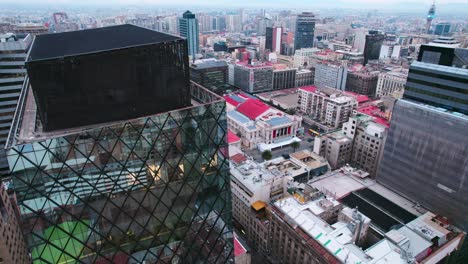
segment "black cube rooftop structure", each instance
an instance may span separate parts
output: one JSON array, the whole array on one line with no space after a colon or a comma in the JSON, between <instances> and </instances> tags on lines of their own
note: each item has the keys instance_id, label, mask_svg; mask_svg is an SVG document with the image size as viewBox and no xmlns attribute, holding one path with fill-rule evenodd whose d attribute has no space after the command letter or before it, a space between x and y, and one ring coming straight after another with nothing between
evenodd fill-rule
<instances>
[{"instance_id":1,"label":"black cube rooftop structure","mask_svg":"<svg viewBox=\"0 0 468 264\"><path fill-rule=\"evenodd\" d=\"M63 33L38 35L33 42L26 64L31 85L44 131L50 131L135 118L178 109L190 106L189 71L186 40L181 38L132 25L122 25Z\"/></svg>"}]
</instances>

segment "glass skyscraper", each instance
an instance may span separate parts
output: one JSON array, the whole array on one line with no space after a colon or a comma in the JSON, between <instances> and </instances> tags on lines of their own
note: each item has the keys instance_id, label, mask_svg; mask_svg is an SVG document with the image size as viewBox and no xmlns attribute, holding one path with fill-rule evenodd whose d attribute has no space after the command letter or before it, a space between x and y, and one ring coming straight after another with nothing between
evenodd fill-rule
<instances>
[{"instance_id":1,"label":"glass skyscraper","mask_svg":"<svg viewBox=\"0 0 468 264\"><path fill-rule=\"evenodd\" d=\"M449 222L453 223L464 230L468 230L468 180L468 143L468 112L467 93L468 73L467 66L468 50L443 47L435 45L422 45L419 53L418 60L411 65L403 99L396 101L393 111L391 123L387 137L377 177L377 181L434 212L447 218Z\"/></svg>"},{"instance_id":2,"label":"glass skyscraper","mask_svg":"<svg viewBox=\"0 0 468 264\"><path fill-rule=\"evenodd\" d=\"M418 61L413 62L411 65L403 98L413 101L420 102L462 113L468 115L468 69L466 69L466 62L468 59L468 49L443 47L432 45L422 45L419 52Z\"/></svg>"},{"instance_id":3,"label":"glass skyscraper","mask_svg":"<svg viewBox=\"0 0 468 264\"><path fill-rule=\"evenodd\" d=\"M191 11L187 11L183 13L182 18L179 18L179 30L180 36L187 38L189 56L192 56L192 60L195 60L195 56L199 51L199 28L198 21L195 16L196 15L190 12Z\"/></svg>"},{"instance_id":4,"label":"glass skyscraper","mask_svg":"<svg viewBox=\"0 0 468 264\"><path fill-rule=\"evenodd\" d=\"M310 12L303 12L297 16L295 36L294 45L294 50L298 50L304 48L312 48L314 44L315 21L315 15Z\"/></svg>"},{"instance_id":5,"label":"glass skyscraper","mask_svg":"<svg viewBox=\"0 0 468 264\"><path fill-rule=\"evenodd\" d=\"M8 161L18 202L21 226L34 263L233 263L231 220L231 207L226 135L227 127L224 101L201 86L191 82L186 90L191 97L191 104L166 111L118 121L102 122L60 129L45 130L39 113L43 110L36 105L36 87L26 79L19 101L19 105L7 143ZM140 47L133 51L126 46L123 58L132 58L132 52L138 53ZM157 64L157 53L148 59ZM96 53L91 58L112 55ZM154 89L158 89L157 83L147 83ZM127 32L121 28L113 28L117 32ZM186 61L186 52L179 55ZM159 103L157 96L153 96L155 104ZM102 67L115 67L110 63ZM153 33L147 32L153 40ZM92 45L93 40L89 40L88 45Z\"/></svg>"},{"instance_id":6,"label":"glass skyscraper","mask_svg":"<svg viewBox=\"0 0 468 264\"><path fill-rule=\"evenodd\" d=\"M0 176L8 176L9 170L5 150L4 150L10 127L16 109L18 97L19 97L26 72L24 65L25 58L32 39L32 35L21 36L10 34L0 34L0 109Z\"/></svg>"},{"instance_id":7,"label":"glass skyscraper","mask_svg":"<svg viewBox=\"0 0 468 264\"><path fill-rule=\"evenodd\" d=\"M16 138L9 146L8 158L21 214L21 222L32 256L33 263L56 263L70 261L89 263L140 263L144 260L165 263L219 263L230 262L232 249L231 208L228 169L228 159L222 154L226 147L226 121L224 101L210 94L214 101L170 112L115 123L48 133L39 133L34 114L30 110L34 108L32 96L26 88L23 109L11 136ZM209 93L196 84L192 84L195 93ZM34 129L28 133L28 127Z\"/></svg>"},{"instance_id":8,"label":"glass skyscraper","mask_svg":"<svg viewBox=\"0 0 468 264\"><path fill-rule=\"evenodd\" d=\"M380 55L380 51L383 43L385 39L385 35L381 32L374 30L370 30L368 34L367 34L365 38L364 55L364 65L366 65L367 64L369 60L378 60Z\"/></svg>"}]
</instances>

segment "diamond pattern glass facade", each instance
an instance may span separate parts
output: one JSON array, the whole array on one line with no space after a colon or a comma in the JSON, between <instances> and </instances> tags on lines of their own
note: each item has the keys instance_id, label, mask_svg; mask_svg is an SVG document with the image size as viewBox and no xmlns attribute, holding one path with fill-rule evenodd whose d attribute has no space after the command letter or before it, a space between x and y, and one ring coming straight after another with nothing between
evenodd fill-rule
<instances>
[{"instance_id":1,"label":"diamond pattern glass facade","mask_svg":"<svg viewBox=\"0 0 468 264\"><path fill-rule=\"evenodd\" d=\"M33 263L143 263L233 263L232 249L231 208L229 181L229 164L226 156L226 128L225 102L192 83L192 96L205 100L191 107L151 116L78 131L40 140L35 139L22 142L17 139L10 146L8 157L21 215L21 224L31 252ZM10 136L20 134L22 129L13 129Z\"/></svg>"}]
</instances>

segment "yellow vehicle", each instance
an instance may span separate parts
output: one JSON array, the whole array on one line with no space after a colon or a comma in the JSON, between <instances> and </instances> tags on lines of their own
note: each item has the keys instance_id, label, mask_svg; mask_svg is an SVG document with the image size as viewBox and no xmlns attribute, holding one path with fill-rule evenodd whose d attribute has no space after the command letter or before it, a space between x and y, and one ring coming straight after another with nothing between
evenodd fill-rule
<instances>
[{"instance_id":1,"label":"yellow vehicle","mask_svg":"<svg viewBox=\"0 0 468 264\"><path fill-rule=\"evenodd\" d=\"M310 131L308 132L316 136L320 136L322 134L312 129L307 130Z\"/></svg>"}]
</instances>

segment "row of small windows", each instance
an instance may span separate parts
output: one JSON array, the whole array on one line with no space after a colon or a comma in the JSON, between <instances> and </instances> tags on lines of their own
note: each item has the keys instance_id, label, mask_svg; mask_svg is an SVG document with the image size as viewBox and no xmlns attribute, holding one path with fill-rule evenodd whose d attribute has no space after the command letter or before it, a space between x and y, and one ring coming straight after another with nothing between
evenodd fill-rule
<instances>
[{"instance_id":1,"label":"row of small windows","mask_svg":"<svg viewBox=\"0 0 468 264\"><path fill-rule=\"evenodd\" d=\"M407 86L406 89L407 91L411 91L420 94L428 95L429 96L446 100L459 103L468 105L468 100L466 100L459 98L454 97L445 95L439 93L427 91L419 89L413 87ZM413 98L417 100L419 99L412 96L404 95L405 98Z\"/></svg>"},{"instance_id":2,"label":"row of small windows","mask_svg":"<svg viewBox=\"0 0 468 264\"><path fill-rule=\"evenodd\" d=\"M408 83L416 83L427 86L441 89L455 92L464 94L468 94L468 86L464 89L442 84L426 81L418 79L410 78L408 78Z\"/></svg>"},{"instance_id":3,"label":"row of small windows","mask_svg":"<svg viewBox=\"0 0 468 264\"><path fill-rule=\"evenodd\" d=\"M438 74L430 72L423 71L419 70L412 69L411 68L409 77L411 78L411 74L418 74L435 78L441 79L458 82L465 83L468 81L468 78L460 78L446 75L442 74Z\"/></svg>"}]
</instances>

